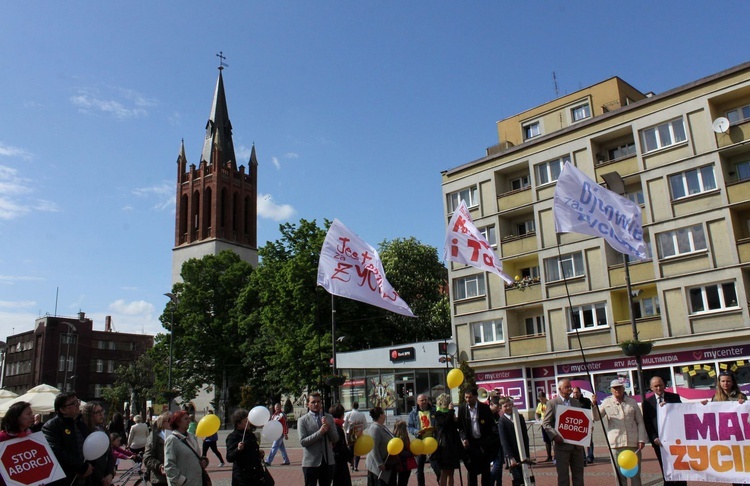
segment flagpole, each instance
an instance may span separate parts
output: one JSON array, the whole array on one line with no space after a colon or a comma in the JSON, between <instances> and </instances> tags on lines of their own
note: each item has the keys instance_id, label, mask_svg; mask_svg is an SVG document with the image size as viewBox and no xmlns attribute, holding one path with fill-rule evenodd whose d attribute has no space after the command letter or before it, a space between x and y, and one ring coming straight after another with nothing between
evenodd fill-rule
<instances>
[{"instance_id":1,"label":"flagpole","mask_svg":"<svg viewBox=\"0 0 750 486\"><path fill-rule=\"evenodd\" d=\"M335 296L331 293L331 305L332 313L331 317L332 333L332 375L337 377L336 343L336 324L335 319L336 311L335 300ZM332 404L338 403L337 396L338 386L334 384L332 387Z\"/></svg>"},{"instance_id":2,"label":"flagpole","mask_svg":"<svg viewBox=\"0 0 750 486\"><path fill-rule=\"evenodd\" d=\"M638 340L638 333L636 321L633 310L633 298L631 281L629 269L629 257L627 254L623 254L624 260L625 280L628 297L630 321L634 340ZM642 365L642 355L636 353L637 376L639 391L641 398L641 404L645 403L645 394L646 394Z\"/></svg>"}]
</instances>

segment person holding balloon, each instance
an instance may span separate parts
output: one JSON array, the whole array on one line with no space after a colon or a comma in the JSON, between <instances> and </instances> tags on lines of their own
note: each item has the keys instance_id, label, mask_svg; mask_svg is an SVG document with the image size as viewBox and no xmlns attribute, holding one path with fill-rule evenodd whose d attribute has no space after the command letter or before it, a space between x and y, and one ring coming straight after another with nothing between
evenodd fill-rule
<instances>
[{"instance_id":1,"label":"person holding balloon","mask_svg":"<svg viewBox=\"0 0 750 486\"><path fill-rule=\"evenodd\" d=\"M73 479L75 483L84 483L83 479L93 474L93 466L86 461L83 454L82 446L87 432L85 426L80 420L80 402L75 393L64 392L57 395L54 402L56 415L44 424L42 431L67 477L50 483L46 486L70 486Z\"/></svg>"},{"instance_id":2,"label":"person holding balloon","mask_svg":"<svg viewBox=\"0 0 750 486\"><path fill-rule=\"evenodd\" d=\"M603 417L607 417L607 438L614 453L619 467L618 481L621 486L627 486L629 477L633 486L641 486L641 472L639 466L641 462L641 452L648 438L642 413L638 404L633 398L626 396L623 383L616 379L610 383L612 395L604 400L598 408L594 408L594 419L599 420Z\"/></svg>"},{"instance_id":3,"label":"person holding balloon","mask_svg":"<svg viewBox=\"0 0 750 486\"><path fill-rule=\"evenodd\" d=\"M107 486L111 485L116 469L116 464L114 456L111 449L111 439L103 427L104 417L104 409L100 403L91 401L85 404L81 409L82 421L85 425L87 430L85 444L87 440L99 440L100 435L88 439L96 432L102 433L105 446L104 450L92 457L87 457L84 448L84 457L87 458L94 468L92 475L87 478L87 484L91 486Z\"/></svg>"},{"instance_id":4,"label":"person holding balloon","mask_svg":"<svg viewBox=\"0 0 750 486\"><path fill-rule=\"evenodd\" d=\"M428 438L433 438L435 426L435 407L432 406L428 397L425 393L417 396L417 404L408 416L407 427L408 431L418 440L422 441ZM416 474L418 486L425 486L424 468L427 461L427 454L419 454L416 459L417 465ZM430 465L434 472L436 479L440 479L440 473L439 466L436 461L430 461Z\"/></svg>"},{"instance_id":5,"label":"person holding balloon","mask_svg":"<svg viewBox=\"0 0 750 486\"><path fill-rule=\"evenodd\" d=\"M247 410L239 409L232 414L233 430L226 439L226 453L228 462L232 463L232 486L251 486L261 484L265 472L262 462L264 453L260 448L254 432L255 427L250 424L248 418L249 414Z\"/></svg>"},{"instance_id":6,"label":"person holding balloon","mask_svg":"<svg viewBox=\"0 0 750 486\"><path fill-rule=\"evenodd\" d=\"M143 464L146 469L146 478L149 483L153 485L166 485L167 481L164 468L164 446L169 426L170 412L163 412L157 419L147 442L144 454Z\"/></svg>"},{"instance_id":7,"label":"person holding balloon","mask_svg":"<svg viewBox=\"0 0 750 486\"><path fill-rule=\"evenodd\" d=\"M453 486L454 482L454 473L455 469L459 468L461 459L465 457L465 451L459 433L459 424L456 417L450 395L443 393L438 396L436 402L437 407L435 415L436 433L435 437L438 448L431 454L430 461L436 461L440 469L441 473L439 480L439 486Z\"/></svg>"},{"instance_id":8,"label":"person holding balloon","mask_svg":"<svg viewBox=\"0 0 750 486\"><path fill-rule=\"evenodd\" d=\"M411 471L417 467L415 456L420 455L423 447L421 441L414 444L419 452L415 454L411 447L411 443L407 429L407 424L404 420L399 420L394 424L393 433L394 437L400 439L403 444L402 450L399 454L400 463L397 469L397 486L407 486L411 475Z\"/></svg>"},{"instance_id":9,"label":"person holding balloon","mask_svg":"<svg viewBox=\"0 0 750 486\"><path fill-rule=\"evenodd\" d=\"M171 417L169 422L172 432L165 441L165 464L164 468L169 486L204 486L204 475L208 462L207 458L199 456L199 445L196 437L188 432L190 417L187 411L177 411Z\"/></svg>"},{"instance_id":10,"label":"person holding balloon","mask_svg":"<svg viewBox=\"0 0 750 486\"><path fill-rule=\"evenodd\" d=\"M375 407L370 410L370 415L373 421L368 429L367 434L373 439L373 447L367 455L366 464L368 471L368 475L367 486L396 486L396 468L399 462L397 456L402 450L395 445L389 450L390 441L395 437L385 425L386 417L384 410L380 407ZM396 456L391 460L391 455Z\"/></svg>"}]
</instances>

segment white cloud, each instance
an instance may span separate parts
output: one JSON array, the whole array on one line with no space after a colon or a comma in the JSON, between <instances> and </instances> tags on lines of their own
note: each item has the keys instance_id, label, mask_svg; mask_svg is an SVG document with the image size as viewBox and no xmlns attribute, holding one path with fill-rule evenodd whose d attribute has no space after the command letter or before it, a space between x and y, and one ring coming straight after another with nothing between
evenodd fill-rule
<instances>
[{"instance_id":1,"label":"white cloud","mask_svg":"<svg viewBox=\"0 0 750 486\"><path fill-rule=\"evenodd\" d=\"M19 176L17 169L6 166L0 165L0 220L10 220L27 214L32 211L55 212L59 210L56 204L50 201L44 200L24 199L24 196L33 192L32 187L32 180Z\"/></svg>"},{"instance_id":2,"label":"white cloud","mask_svg":"<svg viewBox=\"0 0 750 486\"><path fill-rule=\"evenodd\" d=\"M280 169L280 163L278 158L276 157L272 157L272 159L271 159L273 164L276 168L277 170Z\"/></svg>"},{"instance_id":3,"label":"white cloud","mask_svg":"<svg viewBox=\"0 0 750 486\"><path fill-rule=\"evenodd\" d=\"M148 115L147 108L156 104L139 93L131 89L112 87L106 87L107 93L101 93L99 89L95 88L79 88L77 94L70 98L71 103L79 109L79 112L86 113L99 112L113 116L118 119L124 119L144 117Z\"/></svg>"},{"instance_id":4,"label":"white cloud","mask_svg":"<svg viewBox=\"0 0 750 486\"><path fill-rule=\"evenodd\" d=\"M12 284L16 282L43 281L46 279L39 277L18 276L10 275L4 275L0 274L0 283L8 284Z\"/></svg>"},{"instance_id":5,"label":"white cloud","mask_svg":"<svg viewBox=\"0 0 750 486\"><path fill-rule=\"evenodd\" d=\"M36 306L36 301L0 301L0 308L7 309L19 309L30 308Z\"/></svg>"},{"instance_id":6,"label":"white cloud","mask_svg":"<svg viewBox=\"0 0 750 486\"><path fill-rule=\"evenodd\" d=\"M0 141L0 156L15 157L20 157L26 160L29 160L33 158L33 155L29 152L21 148L8 145Z\"/></svg>"},{"instance_id":7,"label":"white cloud","mask_svg":"<svg viewBox=\"0 0 750 486\"><path fill-rule=\"evenodd\" d=\"M241 144L235 148L235 154L238 160L237 163L239 165L246 165L249 161L252 151L252 147L247 147Z\"/></svg>"},{"instance_id":8,"label":"white cloud","mask_svg":"<svg viewBox=\"0 0 750 486\"><path fill-rule=\"evenodd\" d=\"M279 205L274 202L271 195L259 194L257 200L258 212L258 216L276 221L281 221L287 219L296 214L296 210L292 206L287 204Z\"/></svg>"},{"instance_id":9,"label":"white cloud","mask_svg":"<svg viewBox=\"0 0 750 486\"><path fill-rule=\"evenodd\" d=\"M133 301L128 303L123 299L118 299L109 305L109 310L110 310L116 313L132 316L148 314L152 314L154 312L154 308L153 304L143 301Z\"/></svg>"},{"instance_id":10,"label":"white cloud","mask_svg":"<svg viewBox=\"0 0 750 486\"><path fill-rule=\"evenodd\" d=\"M290 159L295 159L299 158L299 154L298 154L294 152L289 152L285 154L285 158Z\"/></svg>"},{"instance_id":11,"label":"white cloud","mask_svg":"<svg viewBox=\"0 0 750 486\"><path fill-rule=\"evenodd\" d=\"M149 199L153 197L157 198L158 200L152 207L152 209L163 210L175 206L174 195L174 185L170 183L164 182L158 185L133 189L132 192L136 196ZM125 209L131 209L133 208L127 205Z\"/></svg>"}]
</instances>

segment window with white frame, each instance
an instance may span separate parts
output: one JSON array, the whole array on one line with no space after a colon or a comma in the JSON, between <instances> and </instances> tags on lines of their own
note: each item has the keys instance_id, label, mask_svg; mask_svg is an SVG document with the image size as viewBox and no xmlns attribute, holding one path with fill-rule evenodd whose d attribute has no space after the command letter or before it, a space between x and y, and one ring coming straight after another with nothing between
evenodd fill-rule
<instances>
[{"instance_id":1,"label":"window with white frame","mask_svg":"<svg viewBox=\"0 0 750 486\"><path fill-rule=\"evenodd\" d=\"M649 152L670 146L682 142L686 140L686 135L684 126L684 122L682 118L678 118L663 124L645 129L641 133L642 142L645 152Z\"/></svg>"},{"instance_id":2,"label":"window with white frame","mask_svg":"<svg viewBox=\"0 0 750 486\"><path fill-rule=\"evenodd\" d=\"M104 371L104 360L101 359L97 359L96 362L96 372L101 373Z\"/></svg>"},{"instance_id":3,"label":"window with white frame","mask_svg":"<svg viewBox=\"0 0 750 486\"><path fill-rule=\"evenodd\" d=\"M480 233L491 246L496 247L497 243L497 239L495 225L490 225L492 226L487 226L479 229Z\"/></svg>"},{"instance_id":4,"label":"window with white frame","mask_svg":"<svg viewBox=\"0 0 750 486\"><path fill-rule=\"evenodd\" d=\"M740 162L735 165L735 170L738 181L742 181L750 179L750 160Z\"/></svg>"},{"instance_id":5,"label":"window with white frame","mask_svg":"<svg viewBox=\"0 0 750 486\"><path fill-rule=\"evenodd\" d=\"M454 300L461 300L485 295L485 283L484 274L478 274L473 276L458 278L454 280Z\"/></svg>"},{"instance_id":6,"label":"window with white frame","mask_svg":"<svg viewBox=\"0 0 750 486\"><path fill-rule=\"evenodd\" d=\"M734 308L738 308L738 304L735 285L735 281L690 288L688 291L690 304L690 310L692 314L706 312L715 311Z\"/></svg>"},{"instance_id":7,"label":"window with white frame","mask_svg":"<svg viewBox=\"0 0 750 486\"><path fill-rule=\"evenodd\" d=\"M693 226L665 232L657 234L657 240L660 257L665 258L678 255L686 254L706 249L706 240L702 224L698 224Z\"/></svg>"},{"instance_id":8,"label":"window with white frame","mask_svg":"<svg viewBox=\"0 0 750 486\"><path fill-rule=\"evenodd\" d=\"M638 190L631 192L626 192L625 197L636 204L640 205L644 205L645 203L644 195L643 190Z\"/></svg>"},{"instance_id":9,"label":"window with white frame","mask_svg":"<svg viewBox=\"0 0 750 486\"><path fill-rule=\"evenodd\" d=\"M570 156L566 155L566 156L536 165L536 170L538 185L548 184L557 180L563 167L566 162L570 161Z\"/></svg>"},{"instance_id":10,"label":"window with white frame","mask_svg":"<svg viewBox=\"0 0 750 486\"><path fill-rule=\"evenodd\" d=\"M702 193L716 189L716 185L713 165L706 166L671 175L669 177L670 186L673 200Z\"/></svg>"},{"instance_id":11,"label":"window with white frame","mask_svg":"<svg viewBox=\"0 0 750 486\"><path fill-rule=\"evenodd\" d=\"M606 303L602 302L598 303L582 305L571 308L571 315L570 330L583 329L599 328L608 326L606 310Z\"/></svg>"},{"instance_id":12,"label":"window with white frame","mask_svg":"<svg viewBox=\"0 0 750 486\"><path fill-rule=\"evenodd\" d=\"M66 357L62 355L59 358L58 371L65 371L65 365Z\"/></svg>"},{"instance_id":13,"label":"window with white frame","mask_svg":"<svg viewBox=\"0 0 750 486\"><path fill-rule=\"evenodd\" d=\"M110 373L114 373L115 365L115 361L113 360L108 360L107 363L107 372Z\"/></svg>"},{"instance_id":14,"label":"window with white frame","mask_svg":"<svg viewBox=\"0 0 750 486\"><path fill-rule=\"evenodd\" d=\"M633 303L633 312L636 319L647 317L656 316L661 314L659 302L658 297L647 297L639 300Z\"/></svg>"},{"instance_id":15,"label":"window with white frame","mask_svg":"<svg viewBox=\"0 0 750 486\"><path fill-rule=\"evenodd\" d=\"M636 154L636 147L634 142L629 142L613 148L607 150L608 157L608 161L616 160L630 156Z\"/></svg>"},{"instance_id":16,"label":"window with white frame","mask_svg":"<svg viewBox=\"0 0 750 486\"><path fill-rule=\"evenodd\" d=\"M100 397L101 395L102 389L102 385L100 384L95 384L94 387L94 396L96 397Z\"/></svg>"},{"instance_id":17,"label":"window with white frame","mask_svg":"<svg viewBox=\"0 0 750 486\"><path fill-rule=\"evenodd\" d=\"M535 137L541 135L541 127L538 121L523 125L524 140L527 140Z\"/></svg>"},{"instance_id":18,"label":"window with white frame","mask_svg":"<svg viewBox=\"0 0 750 486\"><path fill-rule=\"evenodd\" d=\"M471 323L473 339L473 344L475 345L500 342L504 341L502 322L502 319L497 319L486 321Z\"/></svg>"},{"instance_id":19,"label":"window with white frame","mask_svg":"<svg viewBox=\"0 0 750 486\"><path fill-rule=\"evenodd\" d=\"M459 207L461 200L465 201L467 208L476 207L479 203L478 194L478 189L476 185L474 185L452 193L448 194L448 209L451 213Z\"/></svg>"},{"instance_id":20,"label":"window with white frame","mask_svg":"<svg viewBox=\"0 0 750 486\"><path fill-rule=\"evenodd\" d=\"M68 365L67 370L68 372L73 371L74 371L74 356L68 356Z\"/></svg>"},{"instance_id":21,"label":"window with white frame","mask_svg":"<svg viewBox=\"0 0 750 486\"><path fill-rule=\"evenodd\" d=\"M742 122L750 118L750 104L744 106L733 109L727 112L726 115L731 124L738 123Z\"/></svg>"},{"instance_id":22,"label":"window with white frame","mask_svg":"<svg viewBox=\"0 0 750 486\"><path fill-rule=\"evenodd\" d=\"M516 224L516 234L520 236L526 234L535 232L535 221L532 219L522 222Z\"/></svg>"},{"instance_id":23,"label":"window with white frame","mask_svg":"<svg viewBox=\"0 0 750 486\"><path fill-rule=\"evenodd\" d=\"M546 276L546 281L551 282L561 280L564 278L571 278L584 275L583 259L581 251L559 257L548 258L544 261Z\"/></svg>"},{"instance_id":24,"label":"window with white frame","mask_svg":"<svg viewBox=\"0 0 750 486\"><path fill-rule=\"evenodd\" d=\"M538 335L546 333L545 323L545 319L543 315L537 315L539 316L529 317L525 319L525 325L526 335Z\"/></svg>"},{"instance_id":25,"label":"window with white frame","mask_svg":"<svg viewBox=\"0 0 750 486\"><path fill-rule=\"evenodd\" d=\"M522 279L529 278L536 279L540 277L539 268L537 265L532 267L526 267L520 269L520 276Z\"/></svg>"},{"instance_id":26,"label":"window with white frame","mask_svg":"<svg viewBox=\"0 0 750 486\"><path fill-rule=\"evenodd\" d=\"M524 176L517 178L511 180L510 183L512 191L523 189L530 186L530 179L529 175L524 175Z\"/></svg>"},{"instance_id":27,"label":"window with white frame","mask_svg":"<svg viewBox=\"0 0 750 486\"><path fill-rule=\"evenodd\" d=\"M571 109L571 118L573 122L579 121L590 117L591 115L590 105L587 103L585 103L572 108Z\"/></svg>"}]
</instances>

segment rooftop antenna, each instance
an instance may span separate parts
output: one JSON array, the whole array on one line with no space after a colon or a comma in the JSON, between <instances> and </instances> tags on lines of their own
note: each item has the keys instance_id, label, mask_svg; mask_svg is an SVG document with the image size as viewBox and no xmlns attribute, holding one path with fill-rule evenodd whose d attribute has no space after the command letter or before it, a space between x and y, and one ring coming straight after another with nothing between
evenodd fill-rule
<instances>
[{"instance_id":1,"label":"rooftop antenna","mask_svg":"<svg viewBox=\"0 0 750 486\"><path fill-rule=\"evenodd\" d=\"M553 71L553 79L555 91L556 98L559 97L559 90L556 75L555 71Z\"/></svg>"},{"instance_id":2,"label":"rooftop antenna","mask_svg":"<svg viewBox=\"0 0 750 486\"><path fill-rule=\"evenodd\" d=\"M224 67L228 67L230 66L223 61L227 58L223 55L223 51L220 51L216 56L220 58L220 65L218 69L220 70L220 71L224 69Z\"/></svg>"}]
</instances>

